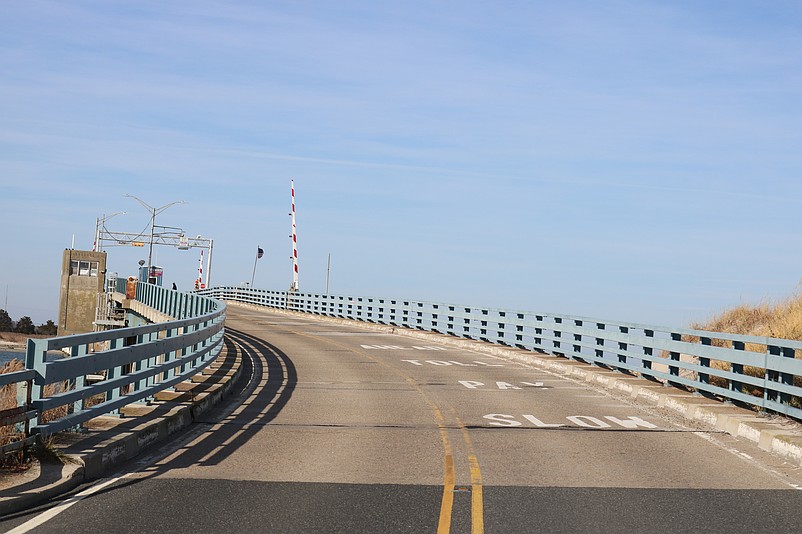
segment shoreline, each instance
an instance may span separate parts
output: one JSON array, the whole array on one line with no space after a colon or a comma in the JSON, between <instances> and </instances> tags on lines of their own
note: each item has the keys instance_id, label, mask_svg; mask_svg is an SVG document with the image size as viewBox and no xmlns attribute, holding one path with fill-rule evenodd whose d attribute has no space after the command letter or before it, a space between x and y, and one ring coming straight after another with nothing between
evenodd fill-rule
<instances>
[{"instance_id":1,"label":"shoreline","mask_svg":"<svg viewBox=\"0 0 802 534\"><path fill-rule=\"evenodd\" d=\"M26 344L8 341L0 341L0 366L2 366L14 359L20 359L24 364L26 351Z\"/></svg>"}]
</instances>

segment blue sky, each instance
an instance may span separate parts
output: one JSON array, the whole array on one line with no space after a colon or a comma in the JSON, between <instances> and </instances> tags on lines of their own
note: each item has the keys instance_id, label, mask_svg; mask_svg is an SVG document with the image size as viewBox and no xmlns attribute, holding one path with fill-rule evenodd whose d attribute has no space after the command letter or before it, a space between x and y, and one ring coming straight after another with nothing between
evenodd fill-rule
<instances>
[{"instance_id":1,"label":"blue sky","mask_svg":"<svg viewBox=\"0 0 802 534\"><path fill-rule=\"evenodd\" d=\"M184 199L160 215L156 222L215 239L212 284L238 284L251 278L256 245L266 250L256 275L256 286L284 290L291 283L289 183L296 179L301 290L315 292L324 290L327 254L332 254L331 293L444 301L681 326L736 304L784 298L797 291L802 271L802 239L799 231L802 183L802 5L798 2L499 1L421 2L212 2L39 1L5 2L0 13L0 249L0 306L8 286L8 308L13 319L28 314L37 322L56 318L61 255L75 234L76 249L91 248L96 216L126 211L108 222L110 230L140 231L149 215L126 192L157 206ZM167 281L188 289L197 272L198 252L155 249ZM109 269L129 276L147 251L120 247L109 249Z\"/></svg>"}]
</instances>

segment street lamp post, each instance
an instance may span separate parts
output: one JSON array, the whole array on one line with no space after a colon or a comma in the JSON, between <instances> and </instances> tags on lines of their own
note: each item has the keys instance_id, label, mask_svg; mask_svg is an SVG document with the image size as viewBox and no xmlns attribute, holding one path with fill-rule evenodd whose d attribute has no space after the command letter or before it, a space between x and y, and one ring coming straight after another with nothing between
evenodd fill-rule
<instances>
[{"instance_id":1,"label":"street lamp post","mask_svg":"<svg viewBox=\"0 0 802 534\"><path fill-rule=\"evenodd\" d=\"M170 207L176 204L186 204L186 201L176 201L157 208L151 206L136 196L129 194L124 195L136 200L151 213L151 222L150 224L151 228L149 245L148 262L147 275L148 279L147 281L149 284L153 274L152 263L152 253L154 237L155 220L155 216Z\"/></svg>"},{"instance_id":2,"label":"street lamp post","mask_svg":"<svg viewBox=\"0 0 802 534\"><path fill-rule=\"evenodd\" d=\"M110 219L117 215L124 215L127 213L123 211L124 212L118 212L107 216L105 214L101 217L96 219L96 229L94 238L93 251L102 251L102 247L101 236L105 227L105 222Z\"/></svg>"}]
</instances>

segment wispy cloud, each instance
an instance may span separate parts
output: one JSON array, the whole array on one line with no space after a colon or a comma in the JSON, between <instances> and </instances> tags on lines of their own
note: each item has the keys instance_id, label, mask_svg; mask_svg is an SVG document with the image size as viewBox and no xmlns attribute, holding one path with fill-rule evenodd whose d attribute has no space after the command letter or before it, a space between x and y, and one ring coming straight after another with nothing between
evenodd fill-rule
<instances>
[{"instance_id":1,"label":"wispy cloud","mask_svg":"<svg viewBox=\"0 0 802 534\"><path fill-rule=\"evenodd\" d=\"M700 309L718 305L743 286L781 291L767 280L796 280L795 261L762 262L741 257L786 257L794 246L797 206L801 196L802 40L797 29L802 16L792 4L743 2L726 7L688 2L536 3L463 3L289 2L61 2L36 0L4 6L0 29L0 184L3 188L0 224L31 229L36 239L14 237L9 246L47 266L49 250L60 250L72 226L91 226L99 213L129 208L121 196L126 190L155 202L187 199L191 203L168 217L216 238L219 276L239 283L240 252L258 241L273 251L286 245L287 182L296 177L305 280L323 280L320 258L330 251L343 262L340 284L355 290L368 278L377 292L421 297L468 292L463 301L536 296L547 303L581 306L624 319L631 315L608 298L618 291L638 315L665 322L684 316L698 293ZM3 264L0 275L35 293L53 271L23 271ZM264 263L265 285L285 287L286 264L278 252ZM132 263L127 251L115 251L111 262ZM715 281L710 292L685 292ZM140 226L134 214L120 225ZM584 287L582 296L570 296L570 287Z\"/></svg>"}]
</instances>

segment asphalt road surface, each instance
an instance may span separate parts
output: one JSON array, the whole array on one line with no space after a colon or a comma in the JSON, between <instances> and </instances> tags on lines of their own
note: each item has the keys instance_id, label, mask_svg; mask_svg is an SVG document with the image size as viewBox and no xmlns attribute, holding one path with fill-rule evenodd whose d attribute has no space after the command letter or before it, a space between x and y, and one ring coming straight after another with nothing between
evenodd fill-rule
<instances>
[{"instance_id":1,"label":"asphalt road surface","mask_svg":"<svg viewBox=\"0 0 802 534\"><path fill-rule=\"evenodd\" d=\"M1 529L47 533L86 532L464 533L607 532L797 532L802 530L802 479L799 470L729 435L694 426L656 408L519 363L438 343L295 315L229 306L227 320L229 343L245 354L241 395L149 456L130 463L119 477L84 489L89 494L12 517L0 523Z\"/></svg>"}]
</instances>

